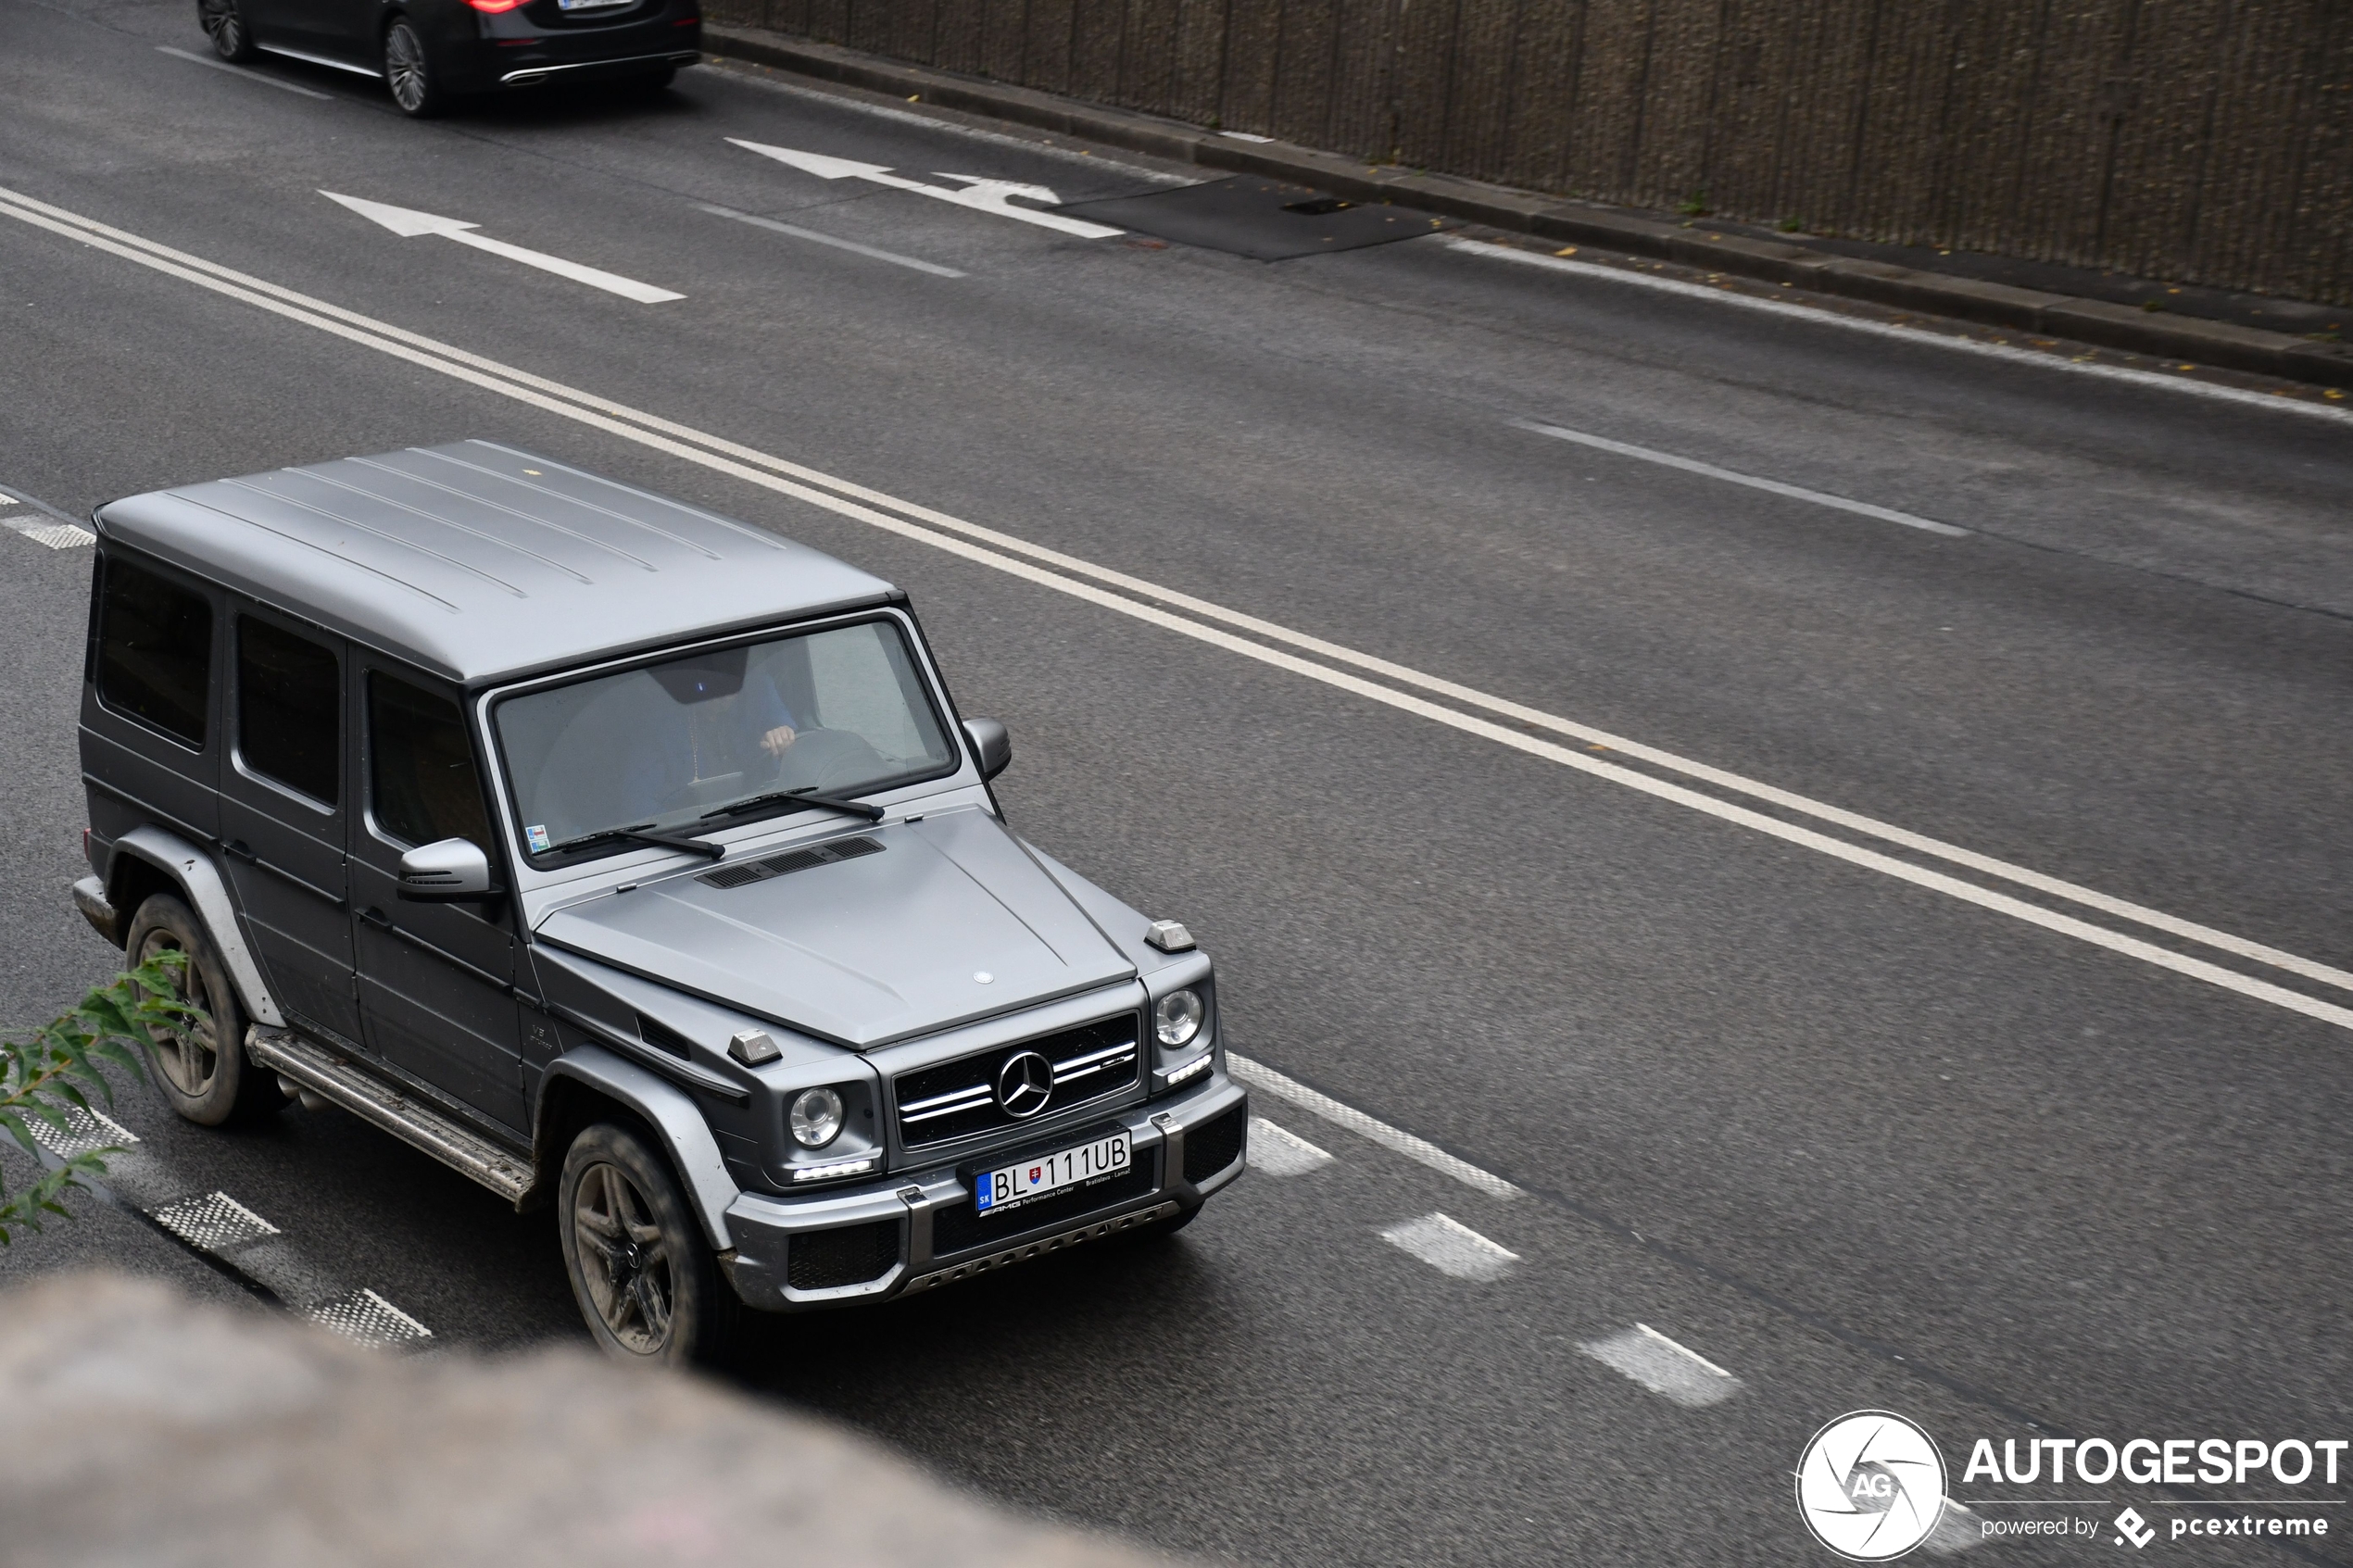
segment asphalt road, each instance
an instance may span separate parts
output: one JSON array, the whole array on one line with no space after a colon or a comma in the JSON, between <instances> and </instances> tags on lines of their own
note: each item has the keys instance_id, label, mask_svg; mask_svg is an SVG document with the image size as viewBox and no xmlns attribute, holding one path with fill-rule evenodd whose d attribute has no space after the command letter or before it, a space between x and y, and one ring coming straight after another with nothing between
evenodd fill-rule
<instances>
[{"instance_id":1,"label":"asphalt road","mask_svg":"<svg viewBox=\"0 0 2353 1568\"><path fill-rule=\"evenodd\" d=\"M1258 1113L1334 1158L1296 1174L1258 1172L1170 1244L1055 1260L905 1306L780 1328L745 1380L875 1433L996 1497L1206 1556L1261 1562L1820 1562L1789 1499L1804 1440L1843 1411L1883 1406L1922 1421L1957 1465L1974 1436L2333 1436L2353 1426L2347 1126L2353 874L2342 802L2353 759L2353 420L2256 383L2088 375L2065 345L2004 357L1909 334L1495 260L1438 237L1274 265L1127 236L1089 240L856 179L828 181L730 144L731 137L900 169L1026 182L1075 202L1164 186L1175 172L710 67L656 100L524 99L430 126L403 121L365 81L293 66L212 69L185 5L0 3L0 188L702 433L683 455L234 297L18 217L0 215L0 488L67 513L162 484L470 435L503 441L751 520L876 571L912 591L966 710L1006 720L1017 750L1002 793L1021 832L1148 911L1182 917L1214 953L1238 1050L1523 1189L1504 1200L1276 1096ZM191 1129L134 1090L117 1115L190 1190L233 1193L333 1277L377 1290L455 1346L578 1336L551 1230L346 1117L293 1112L260 1133ZM0 732L15 785L1 800L0 1022L33 1022L111 967L66 899L83 818L72 740L89 555L0 532ZM716 437L1156 585L1182 627L1005 571L712 467ZM236 1291L136 1218L104 1209L0 1256L0 1276L97 1260ZM396 238L321 190L481 224L480 233L683 295L648 305L433 235ZM1683 1404L1588 1352L1641 1323L1712 1362ZM1515 1255L1489 1280L1447 1274L1381 1233L1438 1212ZM1959 537L1531 431L1533 422L1968 530ZM2106 896L2106 906L1821 816L1822 804ZM1478 705L1480 693L1726 772L1732 782ZM1438 695L1328 651L1270 662L1288 632L1469 688ZM1259 619L1237 647L1173 595ZM2095 1546L2005 1540L1987 1555L2058 1562ZM2131 1493L2147 1512L2260 1487ZM2280 1548L2233 1541L2200 1560L2278 1562ZM715 206L854 244L849 250L706 210Z\"/></svg>"}]
</instances>

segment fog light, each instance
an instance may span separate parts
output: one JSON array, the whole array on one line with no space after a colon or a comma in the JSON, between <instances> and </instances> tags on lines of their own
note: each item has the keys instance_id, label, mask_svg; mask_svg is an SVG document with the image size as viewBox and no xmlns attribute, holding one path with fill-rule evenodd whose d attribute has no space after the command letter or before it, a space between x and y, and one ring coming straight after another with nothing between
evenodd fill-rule
<instances>
[{"instance_id":1,"label":"fog light","mask_svg":"<svg viewBox=\"0 0 2353 1568\"><path fill-rule=\"evenodd\" d=\"M831 1088L821 1087L802 1090L791 1103L788 1123L797 1143L812 1149L825 1147L837 1135L843 1126L843 1102L837 1092Z\"/></svg>"},{"instance_id":2,"label":"fog light","mask_svg":"<svg viewBox=\"0 0 2353 1568\"><path fill-rule=\"evenodd\" d=\"M1156 1036L1163 1046L1179 1047L1190 1042L1200 1031L1203 1019L1204 1009L1200 994L1190 989L1179 989L1160 999L1154 1012Z\"/></svg>"},{"instance_id":3,"label":"fog light","mask_svg":"<svg viewBox=\"0 0 2353 1568\"><path fill-rule=\"evenodd\" d=\"M866 1174L879 1168L881 1158L880 1151L876 1151L855 1159L833 1161L824 1164L795 1167L791 1178L795 1184L837 1179Z\"/></svg>"},{"instance_id":4,"label":"fog light","mask_svg":"<svg viewBox=\"0 0 2353 1568\"><path fill-rule=\"evenodd\" d=\"M1200 1075L1208 1069L1212 1061L1212 1055L1205 1054L1177 1068L1171 1070L1165 1076L1164 1086L1173 1088Z\"/></svg>"}]
</instances>

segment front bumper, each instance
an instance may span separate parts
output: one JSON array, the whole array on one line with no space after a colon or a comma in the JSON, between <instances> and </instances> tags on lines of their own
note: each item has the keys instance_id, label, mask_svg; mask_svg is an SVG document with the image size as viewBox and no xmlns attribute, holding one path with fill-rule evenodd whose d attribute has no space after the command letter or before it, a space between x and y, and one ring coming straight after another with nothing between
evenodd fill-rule
<instances>
[{"instance_id":1,"label":"front bumper","mask_svg":"<svg viewBox=\"0 0 2353 1568\"><path fill-rule=\"evenodd\" d=\"M884 1185L803 1199L741 1193L726 1211L733 1249L721 1260L738 1295L751 1308L782 1312L878 1301L918 1293L1050 1252L1179 1215L1232 1182L1245 1166L1244 1137L1234 1136L1232 1156L1214 1170L1200 1169L1205 1150L1222 1150L1227 1135L1247 1123L1247 1094L1220 1071L1196 1090L1126 1108L1108 1118L1128 1129L1134 1163L1152 1178L1081 1213L1040 1207L1052 1218L1025 1226L1019 1212L979 1224L1009 1226L1003 1233L980 1233L970 1213L972 1198L953 1165L906 1174ZM844 1259L865 1260L877 1271L866 1278L840 1284L822 1282L827 1271L840 1272ZM804 1249L796 1271L795 1247Z\"/></svg>"}]
</instances>

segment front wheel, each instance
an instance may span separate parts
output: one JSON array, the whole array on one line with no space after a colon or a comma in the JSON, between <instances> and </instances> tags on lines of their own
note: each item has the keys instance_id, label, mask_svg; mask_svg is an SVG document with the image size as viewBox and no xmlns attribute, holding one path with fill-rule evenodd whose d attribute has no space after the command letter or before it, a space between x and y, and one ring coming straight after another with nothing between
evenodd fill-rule
<instances>
[{"instance_id":1,"label":"front wheel","mask_svg":"<svg viewBox=\"0 0 2353 1568\"><path fill-rule=\"evenodd\" d=\"M239 0L198 0L199 22L220 58L233 63L245 63L257 56L258 50L245 19Z\"/></svg>"},{"instance_id":2,"label":"front wheel","mask_svg":"<svg viewBox=\"0 0 2353 1568\"><path fill-rule=\"evenodd\" d=\"M623 1361L680 1366L718 1358L731 1343L742 1307L724 1280L668 1161L634 1129L612 1123L597 1123L578 1135L564 1161L558 1198L560 1240L568 1275L590 1333L606 1351Z\"/></svg>"},{"instance_id":3,"label":"front wheel","mask_svg":"<svg viewBox=\"0 0 2353 1568\"><path fill-rule=\"evenodd\" d=\"M447 100L422 34L408 17L396 19L385 31L384 44L384 77L395 105L406 115L419 119L432 118L446 111Z\"/></svg>"}]
</instances>

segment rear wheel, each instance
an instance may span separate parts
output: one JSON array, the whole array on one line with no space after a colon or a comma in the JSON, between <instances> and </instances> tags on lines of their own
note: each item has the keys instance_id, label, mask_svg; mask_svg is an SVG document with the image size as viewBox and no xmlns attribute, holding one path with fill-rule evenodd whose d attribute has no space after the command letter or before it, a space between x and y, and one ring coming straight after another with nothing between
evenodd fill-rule
<instances>
[{"instance_id":1,"label":"rear wheel","mask_svg":"<svg viewBox=\"0 0 2353 1568\"><path fill-rule=\"evenodd\" d=\"M243 63L253 59L258 53L258 48L244 17L239 0L198 0L199 22L220 58L230 62Z\"/></svg>"},{"instance_id":2,"label":"rear wheel","mask_svg":"<svg viewBox=\"0 0 2353 1568\"><path fill-rule=\"evenodd\" d=\"M384 35L384 77L396 107L412 118L431 118L445 112L448 102L421 32L408 17L396 18Z\"/></svg>"},{"instance_id":3,"label":"rear wheel","mask_svg":"<svg viewBox=\"0 0 2353 1568\"><path fill-rule=\"evenodd\" d=\"M565 1160L557 1200L560 1245L572 1286L592 1336L614 1358L629 1362L682 1365L716 1359L732 1344L743 1308L724 1280L669 1163L634 1128L601 1123L580 1133Z\"/></svg>"},{"instance_id":4,"label":"rear wheel","mask_svg":"<svg viewBox=\"0 0 2353 1568\"><path fill-rule=\"evenodd\" d=\"M157 1085L179 1115L201 1125L219 1125L237 1119L257 1119L282 1109L285 1101L272 1075L252 1065L242 1048L246 1019L207 930L187 905L176 896L157 893L140 905L127 935L126 951L133 965L144 964L166 950L186 954L175 988L176 998L203 1010L204 1020L176 1029L153 1031L149 1055Z\"/></svg>"}]
</instances>

